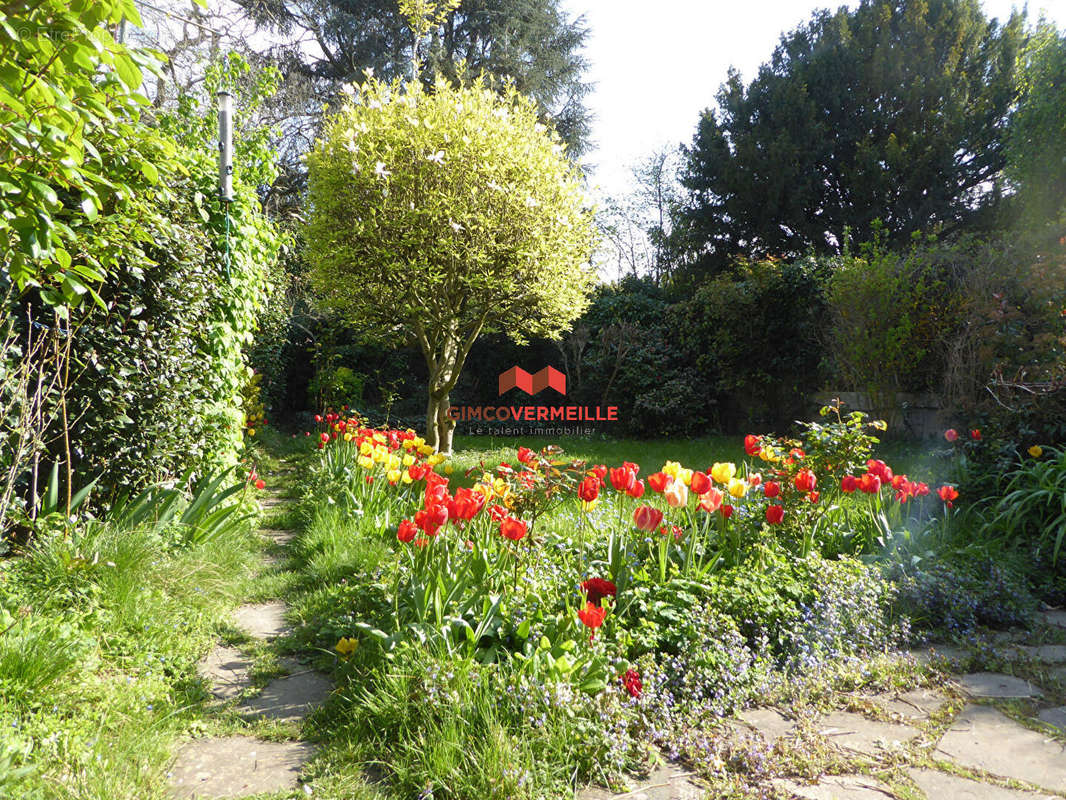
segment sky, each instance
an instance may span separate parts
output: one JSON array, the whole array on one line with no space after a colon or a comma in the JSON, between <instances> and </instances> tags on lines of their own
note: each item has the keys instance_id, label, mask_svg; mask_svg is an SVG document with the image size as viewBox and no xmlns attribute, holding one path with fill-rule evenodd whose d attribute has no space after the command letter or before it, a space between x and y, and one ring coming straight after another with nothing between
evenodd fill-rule
<instances>
[{"instance_id":1,"label":"sky","mask_svg":"<svg viewBox=\"0 0 1066 800\"><path fill-rule=\"evenodd\" d=\"M586 77L596 85L587 103L595 116L592 135L596 148L584 161L594 168L592 184L610 196L624 193L630 184L630 166L659 147L690 143L701 111L713 105L714 97L730 66L736 67L748 82L762 62L768 59L782 32L790 30L807 20L814 9L858 4L854 2L798 0L632 0L563 0L563 6L572 16L583 15L590 30L585 54L591 65ZM1033 20L1042 12L1061 29L1066 28L1066 0L1029 0L1028 9ZM982 0L987 15L1006 20L1012 8L1024 5L1016 0Z\"/></svg>"}]
</instances>

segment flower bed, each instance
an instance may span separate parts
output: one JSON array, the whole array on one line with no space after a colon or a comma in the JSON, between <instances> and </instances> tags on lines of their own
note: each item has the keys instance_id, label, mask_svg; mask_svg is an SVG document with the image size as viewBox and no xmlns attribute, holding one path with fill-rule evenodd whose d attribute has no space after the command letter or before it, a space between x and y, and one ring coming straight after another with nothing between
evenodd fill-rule
<instances>
[{"instance_id":1,"label":"flower bed","mask_svg":"<svg viewBox=\"0 0 1066 800\"><path fill-rule=\"evenodd\" d=\"M415 793L430 784L436 797L459 796L445 774L459 769L483 796L551 796L564 784L583 779L609 782L641 760L650 744L699 762L699 741L691 732L787 682L812 679L823 666L866 657L901 642L907 630L891 616L894 587L860 559L907 516L947 513L954 491L935 492L871 457L878 423L828 407L821 422L805 424L800 439L748 435L746 463L711 462L702 469L670 461L648 474L632 461L613 466L571 461L557 447L518 448L512 461L458 474L411 431L367 429L358 418L325 415L317 432L321 458L312 477L307 552L344 540L358 551L340 589L316 609L318 645L333 649L349 682L341 724L388 756L393 780ZM515 761L506 770L487 768L478 736L488 736ZM464 742L448 758L425 750L433 730ZM580 753L560 743L579 735Z\"/></svg>"}]
</instances>

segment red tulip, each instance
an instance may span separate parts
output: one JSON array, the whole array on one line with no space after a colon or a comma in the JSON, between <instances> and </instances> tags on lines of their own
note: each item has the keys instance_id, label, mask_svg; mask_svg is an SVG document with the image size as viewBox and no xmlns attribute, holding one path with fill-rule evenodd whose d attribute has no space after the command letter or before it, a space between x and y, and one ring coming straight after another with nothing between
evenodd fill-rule
<instances>
[{"instance_id":1,"label":"red tulip","mask_svg":"<svg viewBox=\"0 0 1066 800\"><path fill-rule=\"evenodd\" d=\"M719 510L723 517L723 518L728 520L734 511L734 507L731 505L722 505Z\"/></svg>"},{"instance_id":2,"label":"red tulip","mask_svg":"<svg viewBox=\"0 0 1066 800\"><path fill-rule=\"evenodd\" d=\"M980 429L974 429L970 431L970 435L971 439L975 441L979 441L982 439L982 435Z\"/></svg>"},{"instance_id":3,"label":"red tulip","mask_svg":"<svg viewBox=\"0 0 1066 800\"><path fill-rule=\"evenodd\" d=\"M455 498L448 503L449 518L455 521L459 520L466 521L473 519L481 510L485 503L485 495L480 492L476 492L471 489L463 487L456 490Z\"/></svg>"},{"instance_id":4,"label":"red tulip","mask_svg":"<svg viewBox=\"0 0 1066 800\"><path fill-rule=\"evenodd\" d=\"M862 475L859 481L859 487L863 493L874 494L879 492L881 487L881 480L878 476L868 472Z\"/></svg>"},{"instance_id":5,"label":"red tulip","mask_svg":"<svg viewBox=\"0 0 1066 800\"><path fill-rule=\"evenodd\" d=\"M690 488L693 493L697 495L703 495L711 488L712 482L709 476L704 472L693 472L690 483Z\"/></svg>"},{"instance_id":6,"label":"red tulip","mask_svg":"<svg viewBox=\"0 0 1066 800\"><path fill-rule=\"evenodd\" d=\"M596 500L599 494L600 484L600 480L595 476L588 476L579 484L577 492L580 499L585 502L591 502Z\"/></svg>"},{"instance_id":7,"label":"red tulip","mask_svg":"<svg viewBox=\"0 0 1066 800\"><path fill-rule=\"evenodd\" d=\"M397 534L397 539L403 543L410 543L416 536L418 528L414 523L409 520L405 519L399 523Z\"/></svg>"},{"instance_id":8,"label":"red tulip","mask_svg":"<svg viewBox=\"0 0 1066 800\"><path fill-rule=\"evenodd\" d=\"M623 467L619 468L610 468L609 473L610 483L615 490L621 492L628 492L636 481L636 473L627 469Z\"/></svg>"},{"instance_id":9,"label":"red tulip","mask_svg":"<svg viewBox=\"0 0 1066 800\"><path fill-rule=\"evenodd\" d=\"M754 488L759 486L762 482L762 477L760 473L751 473L748 477L748 481L750 486Z\"/></svg>"},{"instance_id":10,"label":"red tulip","mask_svg":"<svg viewBox=\"0 0 1066 800\"><path fill-rule=\"evenodd\" d=\"M820 492L814 491L807 494L807 499L810 503L815 504L819 502L820 496Z\"/></svg>"},{"instance_id":11,"label":"red tulip","mask_svg":"<svg viewBox=\"0 0 1066 800\"><path fill-rule=\"evenodd\" d=\"M323 420L322 416L318 414L317 413L314 417L315 422L320 424Z\"/></svg>"},{"instance_id":12,"label":"red tulip","mask_svg":"<svg viewBox=\"0 0 1066 800\"><path fill-rule=\"evenodd\" d=\"M527 522L508 516L500 522L500 533L506 538L512 541L518 541L525 537L527 530Z\"/></svg>"},{"instance_id":13,"label":"red tulip","mask_svg":"<svg viewBox=\"0 0 1066 800\"><path fill-rule=\"evenodd\" d=\"M656 492L663 492L667 486L671 483L672 479L670 476L660 471L649 475L647 479L648 481L648 485Z\"/></svg>"},{"instance_id":14,"label":"red tulip","mask_svg":"<svg viewBox=\"0 0 1066 800\"><path fill-rule=\"evenodd\" d=\"M320 435L320 440L324 443L329 441L331 436L327 433L323 433L321 434Z\"/></svg>"},{"instance_id":15,"label":"red tulip","mask_svg":"<svg viewBox=\"0 0 1066 800\"><path fill-rule=\"evenodd\" d=\"M847 493L853 493L859 486L859 481L853 475L844 475L841 481L841 490Z\"/></svg>"},{"instance_id":16,"label":"red tulip","mask_svg":"<svg viewBox=\"0 0 1066 800\"><path fill-rule=\"evenodd\" d=\"M944 432L944 438L949 442L954 442L958 439L958 434L956 430L951 428Z\"/></svg>"},{"instance_id":17,"label":"red tulip","mask_svg":"<svg viewBox=\"0 0 1066 800\"><path fill-rule=\"evenodd\" d=\"M590 471L602 484L607 476L608 468L604 465L594 465Z\"/></svg>"},{"instance_id":18,"label":"red tulip","mask_svg":"<svg viewBox=\"0 0 1066 800\"><path fill-rule=\"evenodd\" d=\"M650 506L642 505L635 510L633 516L636 527L641 530L652 531L657 528L663 517L663 511Z\"/></svg>"},{"instance_id":19,"label":"red tulip","mask_svg":"<svg viewBox=\"0 0 1066 800\"><path fill-rule=\"evenodd\" d=\"M765 516L768 523L774 525L781 524L784 517L784 506L776 504L767 505Z\"/></svg>"},{"instance_id":20,"label":"red tulip","mask_svg":"<svg viewBox=\"0 0 1066 800\"><path fill-rule=\"evenodd\" d=\"M745 451L748 456L755 456L759 454L761 447L760 437L749 434L744 438L744 447Z\"/></svg>"},{"instance_id":21,"label":"red tulip","mask_svg":"<svg viewBox=\"0 0 1066 800\"><path fill-rule=\"evenodd\" d=\"M817 480L813 472L809 469L801 469L796 475L793 480L793 484L796 489L802 493L807 493L811 492L816 488Z\"/></svg>"},{"instance_id":22,"label":"red tulip","mask_svg":"<svg viewBox=\"0 0 1066 800\"><path fill-rule=\"evenodd\" d=\"M763 485L765 498L771 499L779 496L781 492L780 485L777 481L768 481Z\"/></svg>"},{"instance_id":23,"label":"red tulip","mask_svg":"<svg viewBox=\"0 0 1066 800\"><path fill-rule=\"evenodd\" d=\"M645 492L645 484L643 480L635 480L633 484L627 492L629 496L635 499L641 498Z\"/></svg>"},{"instance_id":24,"label":"red tulip","mask_svg":"<svg viewBox=\"0 0 1066 800\"><path fill-rule=\"evenodd\" d=\"M593 631L602 626L607 614L607 609L589 602L587 602L585 607L577 612L579 618L582 623Z\"/></svg>"},{"instance_id":25,"label":"red tulip","mask_svg":"<svg viewBox=\"0 0 1066 800\"><path fill-rule=\"evenodd\" d=\"M524 446L520 446L517 451L517 457L518 461L524 464L529 464L534 461L536 457L532 450Z\"/></svg>"},{"instance_id":26,"label":"red tulip","mask_svg":"<svg viewBox=\"0 0 1066 800\"><path fill-rule=\"evenodd\" d=\"M415 524L429 536L435 536L439 530L448 520L448 507L443 503L422 509L415 514Z\"/></svg>"},{"instance_id":27,"label":"red tulip","mask_svg":"<svg viewBox=\"0 0 1066 800\"><path fill-rule=\"evenodd\" d=\"M953 508L953 501L959 497L958 491L953 487L949 485L942 485L937 491L938 497L945 503L948 508Z\"/></svg>"},{"instance_id":28,"label":"red tulip","mask_svg":"<svg viewBox=\"0 0 1066 800\"><path fill-rule=\"evenodd\" d=\"M265 488L265 483L261 478L255 481L254 485L256 489L261 490Z\"/></svg>"},{"instance_id":29,"label":"red tulip","mask_svg":"<svg viewBox=\"0 0 1066 800\"><path fill-rule=\"evenodd\" d=\"M489 515L491 520L495 522L501 522L507 515L506 508L497 504L495 504L489 507Z\"/></svg>"}]
</instances>

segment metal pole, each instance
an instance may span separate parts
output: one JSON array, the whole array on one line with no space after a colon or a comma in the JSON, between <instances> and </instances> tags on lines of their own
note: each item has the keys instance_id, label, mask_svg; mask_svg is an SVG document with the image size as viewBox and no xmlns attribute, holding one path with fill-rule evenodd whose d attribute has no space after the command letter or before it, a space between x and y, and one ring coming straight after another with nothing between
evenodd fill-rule
<instances>
[{"instance_id":1,"label":"metal pole","mask_svg":"<svg viewBox=\"0 0 1066 800\"><path fill-rule=\"evenodd\" d=\"M227 280L230 276L230 252L229 241L230 219L229 209L233 198L232 178L233 174L232 155L232 97L230 93L223 90L218 93L219 149L219 196L225 210L225 266Z\"/></svg>"}]
</instances>

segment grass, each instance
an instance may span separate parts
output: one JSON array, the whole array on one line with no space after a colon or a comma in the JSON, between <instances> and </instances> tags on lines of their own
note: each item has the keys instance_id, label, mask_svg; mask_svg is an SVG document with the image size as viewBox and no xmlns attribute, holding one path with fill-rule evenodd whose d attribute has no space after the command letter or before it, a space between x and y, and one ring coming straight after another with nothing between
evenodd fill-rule
<instances>
[{"instance_id":1,"label":"grass","mask_svg":"<svg viewBox=\"0 0 1066 800\"><path fill-rule=\"evenodd\" d=\"M224 530L212 540L180 549L166 533L153 527L124 528L94 523L65 540L60 534L38 539L25 551L0 562L0 621L0 668L0 797L128 800L164 797L167 789L160 777L170 759L173 739L203 714L205 695L193 667L217 635L223 617L249 591L260 546L246 524Z\"/></svg>"}]
</instances>

